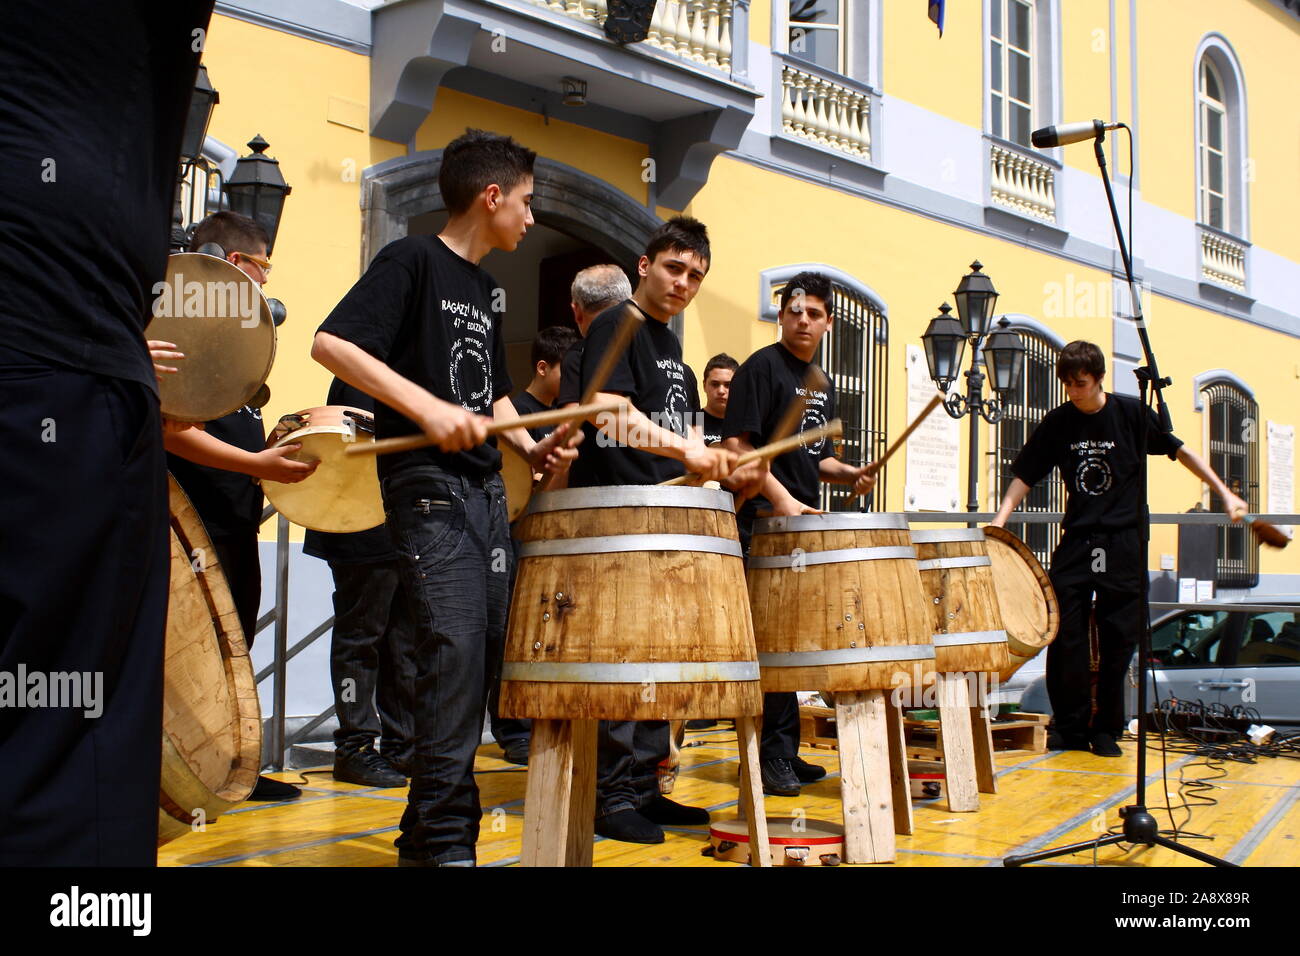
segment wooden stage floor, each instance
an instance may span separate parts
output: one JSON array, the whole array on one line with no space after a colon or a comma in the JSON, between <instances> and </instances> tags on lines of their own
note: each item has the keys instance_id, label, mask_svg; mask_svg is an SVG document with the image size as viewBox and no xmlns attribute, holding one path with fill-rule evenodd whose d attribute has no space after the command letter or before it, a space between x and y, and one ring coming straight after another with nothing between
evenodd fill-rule
<instances>
[{"instance_id":1,"label":"wooden stage floor","mask_svg":"<svg viewBox=\"0 0 1300 956\"><path fill-rule=\"evenodd\" d=\"M1119 823L1118 810L1132 799L1136 742L1126 738L1124 758L1102 758L1081 752L999 755L999 794L982 794L979 813L950 814L942 800L914 801L914 835L898 837L897 866L998 866L1003 856L1093 839ZM328 770L307 772L302 798L284 803L244 803L211 824L160 849L160 866L395 866L397 825L406 801L404 789L376 790L335 782ZM1284 758L1263 759L1253 765L1225 762L1225 777L1196 757L1168 754L1169 803L1179 806L1179 776L1211 781L1201 793L1218 803L1196 807L1187 825L1185 811L1174 810L1183 832L1213 835L1213 840L1183 838L1189 845L1245 866L1300 866L1300 761ZM495 745L481 747L476 763L484 813L478 847L479 865L508 866L518 864L525 784L524 770L503 762ZM715 820L735 817L737 756L734 733L721 729L689 734L673 799L710 808ZM668 828L664 845L638 846L597 839L594 851L595 866L678 866L735 867L700 855L708 841L707 828ZM834 751L805 749L804 758L826 767L829 775L794 798L767 797L767 816L792 816L799 807L811 818L839 822L838 760ZM1168 850L1115 847L1100 850L1095 862L1110 867L1202 866ZM1163 829L1171 828L1161 783L1162 754L1154 747L1149 751L1147 802ZM1093 865L1093 852L1058 859L1046 865ZM302 782L299 773L274 775L289 782Z\"/></svg>"}]
</instances>

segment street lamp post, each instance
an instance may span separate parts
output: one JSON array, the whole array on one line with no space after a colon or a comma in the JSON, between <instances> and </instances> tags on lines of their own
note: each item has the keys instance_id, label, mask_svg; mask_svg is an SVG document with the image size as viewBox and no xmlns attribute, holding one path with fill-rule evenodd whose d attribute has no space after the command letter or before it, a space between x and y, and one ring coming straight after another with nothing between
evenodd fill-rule
<instances>
[{"instance_id":1,"label":"street lamp post","mask_svg":"<svg viewBox=\"0 0 1300 956\"><path fill-rule=\"evenodd\" d=\"M952 393L944 402L945 412L955 420L970 415L967 512L978 512L978 460L979 450L978 417L995 425L1004 415L1004 403L995 397L984 398L985 373L980 363L987 367L994 393L1001 395L1018 387L1024 364L1025 347L1004 317L996 330L990 334L998 294L989 277L981 271L983 266L977 261L971 264L972 272L963 277L954 295L960 321L950 318L951 309L945 302L940 308L940 314L931 321L923 337L930 376L945 393L958 376L966 341L971 343L971 364L966 374L967 394Z\"/></svg>"}]
</instances>

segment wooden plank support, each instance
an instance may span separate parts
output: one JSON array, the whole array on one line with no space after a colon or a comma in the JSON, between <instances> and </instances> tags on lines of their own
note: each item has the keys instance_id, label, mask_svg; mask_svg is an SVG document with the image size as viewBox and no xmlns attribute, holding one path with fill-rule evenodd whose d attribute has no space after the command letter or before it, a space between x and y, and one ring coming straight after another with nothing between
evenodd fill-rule
<instances>
[{"instance_id":1,"label":"wooden plank support","mask_svg":"<svg viewBox=\"0 0 1300 956\"><path fill-rule=\"evenodd\" d=\"M939 672L936 676L936 695L938 699L940 745L943 752L946 772L947 803L950 812L973 812L979 809L979 793L976 780L975 755L970 716L969 687L964 677Z\"/></svg>"},{"instance_id":2,"label":"wooden plank support","mask_svg":"<svg viewBox=\"0 0 1300 956\"><path fill-rule=\"evenodd\" d=\"M595 792L596 720L556 720L538 719L533 721L525 801L525 815L520 865L527 866L592 866Z\"/></svg>"},{"instance_id":3,"label":"wooden plank support","mask_svg":"<svg viewBox=\"0 0 1300 956\"><path fill-rule=\"evenodd\" d=\"M845 863L876 863L893 862L896 853L890 773L887 716L889 701L884 690L836 693L836 721L841 763L841 792L843 808Z\"/></svg>"},{"instance_id":4,"label":"wooden plank support","mask_svg":"<svg viewBox=\"0 0 1300 956\"><path fill-rule=\"evenodd\" d=\"M774 866L771 857L759 762L759 736L755 718L751 716L739 716L735 718L740 766L740 790L738 808L739 818L748 820L751 852L750 866L767 867Z\"/></svg>"},{"instance_id":5,"label":"wooden plank support","mask_svg":"<svg viewBox=\"0 0 1300 956\"><path fill-rule=\"evenodd\" d=\"M991 721L987 709L982 706L975 705L970 707L970 722L974 751L976 779L979 792L993 794L998 792Z\"/></svg>"},{"instance_id":6,"label":"wooden plank support","mask_svg":"<svg viewBox=\"0 0 1300 956\"><path fill-rule=\"evenodd\" d=\"M902 705L886 700L886 716L888 728L888 749L895 833L909 835L913 833L913 819L910 777L903 724Z\"/></svg>"}]
</instances>

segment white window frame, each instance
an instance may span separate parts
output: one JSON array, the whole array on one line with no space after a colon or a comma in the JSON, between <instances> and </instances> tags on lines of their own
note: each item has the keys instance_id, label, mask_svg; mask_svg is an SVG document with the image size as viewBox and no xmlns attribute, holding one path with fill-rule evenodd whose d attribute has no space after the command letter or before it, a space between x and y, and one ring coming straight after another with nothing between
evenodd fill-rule
<instances>
[{"instance_id":1,"label":"white window frame","mask_svg":"<svg viewBox=\"0 0 1300 956\"><path fill-rule=\"evenodd\" d=\"M1233 203L1230 164L1234 159L1229 130L1229 109L1224 97L1214 99L1207 90L1207 75L1212 76L1222 95L1226 85L1211 56L1202 56L1200 65L1197 97L1200 122L1197 131L1200 176L1198 186L1199 200L1197 221L1228 232ZM1214 190L1209 179L1210 159L1217 154L1220 161L1221 176L1219 193ZM1211 145L1208 133L1211 119L1216 113L1220 126L1220 145L1217 149ZM1216 196L1221 204L1219 222L1213 222L1211 203Z\"/></svg>"},{"instance_id":2,"label":"white window frame","mask_svg":"<svg viewBox=\"0 0 1300 956\"><path fill-rule=\"evenodd\" d=\"M1198 46L1193 64L1192 89L1194 109L1195 179L1194 208L1198 224L1249 242L1249 199L1247 133L1247 97L1240 62L1230 44L1220 33L1206 34ZM1208 172L1204 147L1208 140L1205 127L1205 110L1208 104L1202 89L1203 66L1208 59L1216 74L1222 99L1213 105L1223 110L1224 198L1224 219L1218 227L1210 223L1207 204Z\"/></svg>"},{"instance_id":3,"label":"white window frame","mask_svg":"<svg viewBox=\"0 0 1300 956\"><path fill-rule=\"evenodd\" d=\"M988 89L989 130L995 136L1014 143L1011 133L1011 107L1013 103L1028 110L1030 131L1034 128L1039 97L1038 62L1038 11L1037 0L990 0L990 16L987 37L990 64ZM1013 99L1010 93L1010 76L1009 63L1011 50L1023 55L1029 60L1030 98L1028 102ZM1010 17L1010 9L1013 4L1028 7L1029 23L1029 48L1025 50L1012 46L1008 37ZM992 11L996 5L1001 25L1001 36L994 36ZM993 80L996 71L1001 73L1002 89L995 89ZM1025 142L1017 144L1028 148L1031 143ZM998 45L998 52L994 54L994 44ZM995 105L995 99L1000 99L1000 105ZM994 69L995 58L998 70ZM1000 123L1000 130L994 127Z\"/></svg>"},{"instance_id":4,"label":"white window frame","mask_svg":"<svg viewBox=\"0 0 1300 956\"><path fill-rule=\"evenodd\" d=\"M830 70L789 50L789 33L792 23L789 18L789 0L773 0L771 49L804 68L849 78L878 92L882 84L883 45L882 40L883 0L840 0L840 61L838 70Z\"/></svg>"}]
</instances>

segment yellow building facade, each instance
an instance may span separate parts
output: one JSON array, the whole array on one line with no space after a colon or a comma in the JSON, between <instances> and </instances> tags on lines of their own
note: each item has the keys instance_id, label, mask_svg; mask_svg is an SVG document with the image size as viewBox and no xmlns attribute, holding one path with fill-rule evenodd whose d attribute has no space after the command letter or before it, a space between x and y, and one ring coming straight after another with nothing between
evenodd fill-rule
<instances>
[{"instance_id":1,"label":"yellow building facade","mask_svg":"<svg viewBox=\"0 0 1300 956\"><path fill-rule=\"evenodd\" d=\"M910 390L923 384L922 333L976 259L1001 293L996 309L1030 346L1035 373L1008 402L1009 422L979 425L978 507L995 510L1009 458L1044 411L1064 398L1044 371L1061 344L1080 337L1097 342L1108 357L1108 388L1135 394L1133 368L1144 363L1091 142L1038 151L1028 144L1029 129L1098 117L1133 128L1133 165L1123 129L1106 134L1105 151L1127 233L1131 188L1134 265L1176 432L1197 454L1235 470L1256 511L1295 512L1294 430L1300 415L1300 255L1294 101L1283 65L1300 52L1300 13L1286 0L969 0L947 3L942 37L920 0L660 0L646 40L620 46L604 33L605 3L586 0L401 0L380 4L337 0L246 0L217 4L203 58L221 98L209 130L209 155L227 162L260 132L292 188L274 250L275 278L266 290L286 303L267 419L322 402L329 376L308 357L313 332L383 244L408 233L437 231L446 216L435 186L440 147L470 125L512 135L539 153L534 229L515 254L492 253L483 263L507 292L506 335L515 385L527 384L529 343L539 327L563 320L563 292L577 267L602 260L633 268L637 251L657 222L683 211L709 226L715 259L700 294L675 325L696 372L719 351L742 359L777 338L772 298L799 265L826 269L849 308L833 329L823 361L857 414L847 453L869 459L908 423ZM966 506L969 419L931 428L926 451L891 460L875 511L960 511ZM1244 537L1219 543L1220 588L1263 594L1300 593L1300 550L1243 554ZM1152 460L1151 511L1169 514L1211 504L1206 488L1178 465ZM1151 568L1175 571L1180 531L1167 523L1153 528Z\"/></svg>"}]
</instances>

